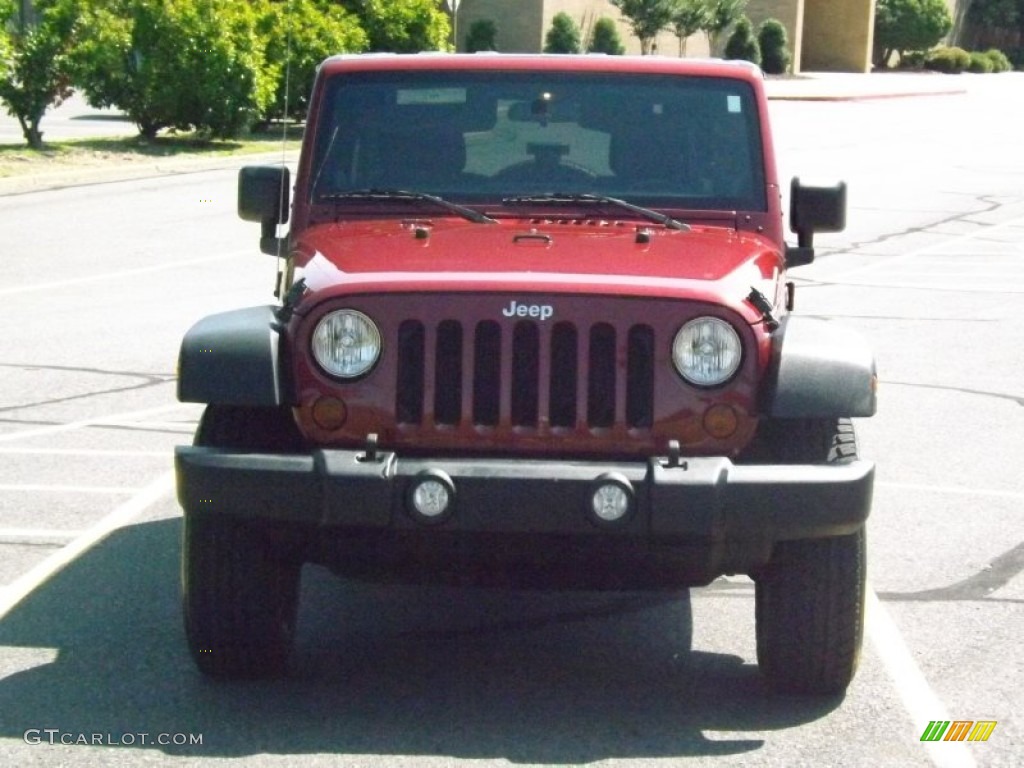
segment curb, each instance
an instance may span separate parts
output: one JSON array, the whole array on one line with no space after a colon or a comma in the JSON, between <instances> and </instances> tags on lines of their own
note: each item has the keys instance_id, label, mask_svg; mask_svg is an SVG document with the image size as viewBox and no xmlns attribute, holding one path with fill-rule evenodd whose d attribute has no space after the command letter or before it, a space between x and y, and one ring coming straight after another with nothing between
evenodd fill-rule
<instances>
[{"instance_id":1,"label":"curb","mask_svg":"<svg viewBox=\"0 0 1024 768\"><path fill-rule=\"evenodd\" d=\"M848 102L935 96L965 95L969 91L965 88L952 88L939 90L904 91L888 92L864 92L843 94L829 93L825 94L803 93L769 93L767 97L769 101L839 102L850 101Z\"/></svg>"}]
</instances>

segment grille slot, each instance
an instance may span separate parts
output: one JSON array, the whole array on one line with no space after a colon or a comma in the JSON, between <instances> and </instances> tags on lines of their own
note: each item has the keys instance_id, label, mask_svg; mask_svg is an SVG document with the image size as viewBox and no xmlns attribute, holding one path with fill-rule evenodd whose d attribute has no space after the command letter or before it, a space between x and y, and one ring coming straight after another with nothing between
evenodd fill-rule
<instances>
[{"instance_id":1,"label":"grille slot","mask_svg":"<svg viewBox=\"0 0 1024 768\"><path fill-rule=\"evenodd\" d=\"M602 323L591 327L589 338L589 345L587 401L587 420L590 427L607 428L613 426L615 417L616 374L615 357L615 330L610 324Z\"/></svg>"},{"instance_id":2,"label":"grille slot","mask_svg":"<svg viewBox=\"0 0 1024 768\"><path fill-rule=\"evenodd\" d=\"M477 424L491 426L497 425L499 420L501 396L501 326L495 321L482 321L477 325L474 346L473 405L473 421Z\"/></svg>"},{"instance_id":3,"label":"grille slot","mask_svg":"<svg viewBox=\"0 0 1024 768\"><path fill-rule=\"evenodd\" d=\"M407 320L399 324L397 346L398 353L396 391L396 418L399 423L420 423L423 418L423 405L425 374L424 370L425 358L425 329L421 321Z\"/></svg>"},{"instance_id":4,"label":"grille slot","mask_svg":"<svg viewBox=\"0 0 1024 768\"><path fill-rule=\"evenodd\" d=\"M655 332L648 324L619 329L605 322L583 328L566 321L549 324L524 319L514 325L509 336L497 321L482 321L467 330L459 320L444 320L432 328L417 320L406 320L399 325L397 343L396 420L407 425L427 422L424 405L432 399L434 425L458 426L467 415L475 426L496 427L503 422L517 428L538 428L545 422L558 429L611 428L621 423L628 428L651 428L654 418ZM464 415L464 391L471 399ZM579 424L580 414L585 414L586 424Z\"/></svg>"},{"instance_id":5,"label":"grille slot","mask_svg":"<svg viewBox=\"0 0 1024 768\"><path fill-rule=\"evenodd\" d=\"M435 423L446 425L456 425L460 422L462 399L463 334L461 324L453 320L447 320L440 323L437 329L435 368L434 414Z\"/></svg>"},{"instance_id":6,"label":"grille slot","mask_svg":"<svg viewBox=\"0 0 1024 768\"><path fill-rule=\"evenodd\" d=\"M514 426L534 426L538 423L539 373L539 332L536 324L524 321L516 324L513 335L512 360L511 421Z\"/></svg>"},{"instance_id":7,"label":"grille slot","mask_svg":"<svg viewBox=\"0 0 1024 768\"><path fill-rule=\"evenodd\" d=\"M550 401L549 406L549 417L552 427L571 428L575 426L577 417L578 367L578 334L575 326L567 322L559 322L554 325L551 340L551 362L549 380Z\"/></svg>"},{"instance_id":8,"label":"grille slot","mask_svg":"<svg viewBox=\"0 0 1024 768\"><path fill-rule=\"evenodd\" d=\"M650 428L653 424L654 378L654 359L655 353L653 329L649 326L639 325L629 329L628 340L626 399L626 422L629 427L638 428Z\"/></svg>"}]
</instances>

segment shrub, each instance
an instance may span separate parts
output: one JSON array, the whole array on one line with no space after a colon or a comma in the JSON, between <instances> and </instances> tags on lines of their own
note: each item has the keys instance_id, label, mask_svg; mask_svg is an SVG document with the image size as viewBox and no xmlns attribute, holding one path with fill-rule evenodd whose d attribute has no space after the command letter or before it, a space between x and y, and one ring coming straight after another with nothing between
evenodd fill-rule
<instances>
[{"instance_id":1,"label":"shrub","mask_svg":"<svg viewBox=\"0 0 1024 768\"><path fill-rule=\"evenodd\" d=\"M898 63L899 69L919 70L923 69L925 60L927 55L927 51L909 51L901 53Z\"/></svg>"},{"instance_id":2,"label":"shrub","mask_svg":"<svg viewBox=\"0 0 1024 768\"><path fill-rule=\"evenodd\" d=\"M992 71L996 73L1006 72L1012 70L1012 65L1009 58L999 49L991 48L983 54L992 62Z\"/></svg>"},{"instance_id":3,"label":"shrub","mask_svg":"<svg viewBox=\"0 0 1024 768\"><path fill-rule=\"evenodd\" d=\"M748 18L744 16L739 19L725 46L725 58L730 59L745 60L759 65L761 57L758 41L753 32L752 24Z\"/></svg>"},{"instance_id":4,"label":"shrub","mask_svg":"<svg viewBox=\"0 0 1024 768\"><path fill-rule=\"evenodd\" d=\"M984 53L976 51L969 53L969 61L967 69L970 72L984 74L993 72L993 61Z\"/></svg>"},{"instance_id":5,"label":"shrub","mask_svg":"<svg viewBox=\"0 0 1024 768\"><path fill-rule=\"evenodd\" d=\"M553 17L551 27L546 34L543 51L546 53L577 54L582 51L580 30L571 17L566 12L560 12Z\"/></svg>"},{"instance_id":6,"label":"shrub","mask_svg":"<svg viewBox=\"0 0 1024 768\"><path fill-rule=\"evenodd\" d=\"M465 40L465 51L472 53L479 51L497 51L497 46L496 40L497 36L497 29L495 23L490 20L477 20L471 24Z\"/></svg>"},{"instance_id":7,"label":"shrub","mask_svg":"<svg viewBox=\"0 0 1024 768\"><path fill-rule=\"evenodd\" d=\"M761 56L761 65L764 71L769 74L785 74L789 69L791 59L786 30L782 23L775 19L767 19L760 27L758 33L758 40Z\"/></svg>"},{"instance_id":8,"label":"shrub","mask_svg":"<svg viewBox=\"0 0 1024 768\"><path fill-rule=\"evenodd\" d=\"M621 41L616 24L612 19L603 16L595 24L591 41L587 49L588 52L597 53L603 53L611 55L621 55L625 54L625 48Z\"/></svg>"},{"instance_id":9,"label":"shrub","mask_svg":"<svg viewBox=\"0 0 1024 768\"><path fill-rule=\"evenodd\" d=\"M945 0L877 0L874 33L874 61L877 66L887 66L893 53L899 54L901 58L904 51L916 51L927 50L938 43L952 28L953 21Z\"/></svg>"},{"instance_id":10,"label":"shrub","mask_svg":"<svg viewBox=\"0 0 1024 768\"><path fill-rule=\"evenodd\" d=\"M951 74L962 73L970 64L970 53L958 47L941 47L929 52L926 57L924 65L926 69Z\"/></svg>"},{"instance_id":11,"label":"shrub","mask_svg":"<svg viewBox=\"0 0 1024 768\"><path fill-rule=\"evenodd\" d=\"M252 5L225 0L108 0L83 4L82 38L72 55L75 81L94 107L116 106L126 113L145 137L152 137L163 128L196 129L218 139L238 135L269 108L276 86L276 73L265 66L264 42L257 29L259 19Z\"/></svg>"}]
</instances>

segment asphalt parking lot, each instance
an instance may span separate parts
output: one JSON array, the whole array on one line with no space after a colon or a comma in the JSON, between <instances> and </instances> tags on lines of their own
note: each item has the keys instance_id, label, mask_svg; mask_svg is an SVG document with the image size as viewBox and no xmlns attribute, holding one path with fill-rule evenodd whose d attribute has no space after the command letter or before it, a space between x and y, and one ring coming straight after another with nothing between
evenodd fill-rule
<instances>
[{"instance_id":1,"label":"asphalt parking lot","mask_svg":"<svg viewBox=\"0 0 1024 768\"><path fill-rule=\"evenodd\" d=\"M783 177L796 173L848 179L852 193L848 230L821 240L822 259L797 273L797 311L854 325L871 338L882 379L879 415L858 423L862 453L878 463L879 478L869 531L872 598L862 667L846 698L797 702L765 694L754 665L752 588L742 577L672 595L571 595L383 587L338 581L316 568L306 574L295 675L279 683L212 685L198 677L184 648L178 595L179 516L170 468L173 445L188 441L201 409L175 402L175 359L181 335L196 319L212 312L270 301L274 261L257 253L255 228L235 218L235 171L213 168L0 196L5 268L0 290L0 316L9 330L0 364L0 762L13 765L190 764L420 766L535 764L645 766L685 760L700 765L1018 765L1022 742L1024 595L1024 476L1020 474L1024 332L1017 316L1024 287L1024 160L1019 151L1020 78L956 80L960 93L894 98L894 94L772 100ZM921 743L921 733L934 720L995 721L988 743ZM61 743L97 733L112 744ZM967 131L981 122L984 141Z\"/></svg>"}]
</instances>

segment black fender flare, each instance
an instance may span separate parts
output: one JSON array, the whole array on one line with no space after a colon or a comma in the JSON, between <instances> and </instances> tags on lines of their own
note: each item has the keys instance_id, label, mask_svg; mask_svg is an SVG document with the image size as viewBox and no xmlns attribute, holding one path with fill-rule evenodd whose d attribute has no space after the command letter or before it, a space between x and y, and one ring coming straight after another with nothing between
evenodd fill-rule
<instances>
[{"instance_id":1,"label":"black fender flare","mask_svg":"<svg viewBox=\"0 0 1024 768\"><path fill-rule=\"evenodd\" d=\"M866 340L859 332L836 323L818 318L786 315L773 335L773 347L761 411L775 418L869 417L875 414L877 381L875 358Z\"/></svg>"},{"instance_id":2,"label":"black fender flare","mask_svg":"<svg viewBox=\"0 0 1024 768\"><path fill-rule=\"evenodd\" d=\"M282 406L290 401L281 374L280 332L274 306L256 306L207 316L193 325L183 338L179 355L177 393L179 401L244 406Z\"/></svg>"}]
</instances>

